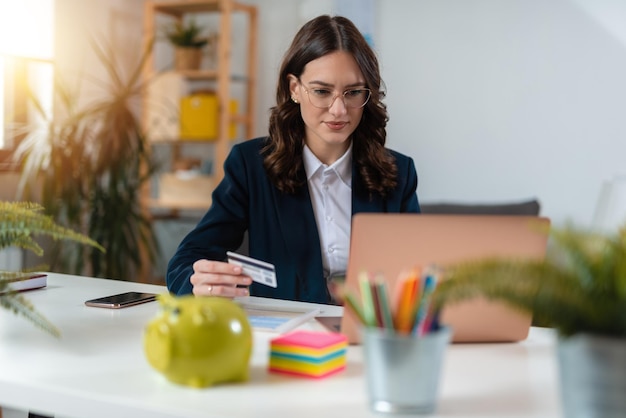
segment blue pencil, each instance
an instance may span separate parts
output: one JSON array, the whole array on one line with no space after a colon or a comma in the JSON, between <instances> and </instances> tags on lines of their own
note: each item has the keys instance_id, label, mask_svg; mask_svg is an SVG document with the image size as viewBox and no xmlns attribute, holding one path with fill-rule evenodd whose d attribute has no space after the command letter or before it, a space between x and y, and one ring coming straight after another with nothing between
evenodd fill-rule
<instances>
[{"instance_id":1,"label":"blue pencil","mask_svg":"<svg viewBox=\"0 0 626 418\"><path fill-rule=\"evenodd\" d=\"M430 301L432 294L436 288L437 280L436 276L431 271L426 277L424 281L424 286L420 302L419 303L412 331L414 333L418 333L420 336L423 332L423 324L426 318L429 309Z\"/></svg>"}]
</instances>

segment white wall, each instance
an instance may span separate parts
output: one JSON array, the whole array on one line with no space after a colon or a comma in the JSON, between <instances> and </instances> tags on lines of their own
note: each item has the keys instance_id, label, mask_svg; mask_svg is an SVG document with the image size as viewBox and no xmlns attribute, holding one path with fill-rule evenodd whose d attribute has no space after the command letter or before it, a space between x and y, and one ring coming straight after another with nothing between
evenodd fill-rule
<instances>
[{"instance_id":1,"label":"white wall","mask_svg":"<svg viewBox=\"0 0 626 418\"><path fill-rule=\"evenodd\" d=\"M623 163L626 153L626 50L626 2L619 0L376 0L378 26L374 36L388 90L387 102L391 118L388 131L389 145L415 158L420 180L418 191L421 201L450 200L474 202L514 200L537 196L542 204L542 213L559 223L571 220L584 225L591 221L602 180L626 170ZM77 53L86 46L86 34L105 32L114 33L128 45L140 45L142 0L57 0L61 37L56 43L58 63L62 66L86 67L88 54ZM334 13L336 0L247 0L259 6L259 78L257 131L260 136L266 132L269 107L273 105L278 67L283 54L295 32L304 21L320 13Z\"/></svg>"},{"instance_id":2,"label":"white wall","mask_svg":"<svg viewBox=\"0 0 626 418\"><path fill-rule=\"evenodd\" d=\"M603 180L626 171L626 49L626 1L615 0L376 0L378 26L373 37L388 91L386 102L389 110L388 145L415 158L420 182L418 192L421 201L505 202L537 197L542 205L542 214L561 224L572 221L584 227L591 224ZM275 39L263 32L260 43L286 47L298 25L320 13L335 13L340 3L352 3L348 0L302 0L292 21ZM273 103L274 78L269 78L266 86L272 86L259 104L265 110ZM262 13L282 8L259 0ZM263 128L267 121L260 119L258 125Z\"/></svg>"},{"instance_id":3,"label":"white wall","mask_svg":"<svg viewBox=\"0 0 626 418\"><path fill-rule=\"evenodd\" d=\"M624 164L626 153L626 43L626 2L605 0L379 0L379 36L378 45L388 89L388 103L391 119L388 132L390 145L414 157L420 178L419 195L422 200L500 201L536 196L542 202L542 213L559 223L571 220L583 225L591 223L602 180L626 169Z\"/></svg>"}]
</instances>

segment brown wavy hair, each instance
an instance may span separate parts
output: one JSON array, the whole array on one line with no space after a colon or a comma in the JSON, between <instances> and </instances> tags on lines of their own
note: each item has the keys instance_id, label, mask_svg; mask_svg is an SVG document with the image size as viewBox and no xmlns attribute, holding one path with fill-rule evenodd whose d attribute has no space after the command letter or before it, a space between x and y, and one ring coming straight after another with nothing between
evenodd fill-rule
<instances>
[{"instance_id":1,"label":"brown wavy hair","mask_svg":"<svg viewBox=\"0 0 626 418\"><path fill-rule=\"evenodd\" d=\"M384 85L381 78L377 57L355 25L347 17L322 15L306 23L297 33L285 55L280 69L276 97L276 106L272 107L269 124L269 138L263 149L264 166L271 180L280 191L287 193L293 193L307 181L301 174L303 165L302 155L305 127L298 105L291 101L288 75L292 74L299 78L308 62L337 51L343 51L352 55L364 76L366 85L372 92L371 97L364 109L360 123L352 134L353 152L353 159L368 191L372 194L378 194L383 196L397 185L397 169L394 157L385 148L388 115L386 105L381 101L384 97Z\"/></svg>"}]
</instances>

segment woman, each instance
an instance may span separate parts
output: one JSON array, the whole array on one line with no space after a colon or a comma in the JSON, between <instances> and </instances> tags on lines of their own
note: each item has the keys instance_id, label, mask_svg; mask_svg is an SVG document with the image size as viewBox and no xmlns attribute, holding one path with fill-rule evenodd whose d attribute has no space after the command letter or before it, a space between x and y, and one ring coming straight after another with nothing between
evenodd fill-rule
<instances>
[{"instance_id":1,"label":"woman","mask_svg":"<svg viewBox=\"0 0 626 418\"><path fill-rule=\"evenodd\" d=\"M327 284L330 278L346 271L349 248L351 215L360 212L419 212L416 171L411 158L384 148L388 115L383 102L382 82L376 56L354 24L346 18L325 16L308 21L297 33L283 60L279 75L275 106L271 112L268 137L257 138L234 146L224 164L224 178L214 192L212 206L193 230L184 238L168 266L167 285L172 293L231 297L251 295L320 303L332 303L332 296ZM247 230L250 256L275 265L278 287L274 288L255 283L236 266L226 263L226 253L239 247Z\"/></svg>"}]
</instances>

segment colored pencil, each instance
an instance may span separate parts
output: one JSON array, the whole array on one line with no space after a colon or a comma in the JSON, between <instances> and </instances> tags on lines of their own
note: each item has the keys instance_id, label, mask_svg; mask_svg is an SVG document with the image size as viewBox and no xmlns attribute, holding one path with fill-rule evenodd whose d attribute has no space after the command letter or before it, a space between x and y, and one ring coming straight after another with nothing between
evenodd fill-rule
<instances>
[{"instance_id":1,"label":"colored pencil","mask_svg":"<svg viewBox=\"0 0 626 418\"><path fill-rule=\"evenodd\" d=\"M346 292L344 296L345 305L348 309L356 318L361 324L366 325L366 323L362 308L354 295L350 293Z\"/></svg>"},{"instance_id":2,"label":"colored pencil","mask_svg":"<svg viewBox=\"0 0 626 418\"><path fill-rule=\"evenodd\" d=\"M417 333L422 336L423 333L423 325L429 310L431 297L436 287L437 281L437 276L431 272L425 277L424 282L422 295L416 311L415 320L413 324L412 332Z\"/></svg>"},{"instance_id":3,"label":"colored pencil","mask_svg":"<svg viewBox=\"0 0 626 418\"><path fill-rule=\"evenodd\" d=\"M381 280L376 282L377 293L376 293L379 300L379 304L381 312L382 324L383 328L390 329L394 329L394 325L392 313L390 308L386 283Z\"/></svg>"},{"instance_id":4,"label":"colored pencil","mask_svg":"<svg viewBox=\"0 0 626 418\"><path fill-rule=\"evenodd\" d=\"M369 326L377 326L374 304L372 295L368 276L366 272L361 272L359 275L359 283L361 294L362 305L363 309L364 325Z\"/></svg>"},{"instance_id":5,"label":"colored pencil","mask_svg":"<svg viewBox=\"0 0 626 418\"><path fill-rule=\"evenodd\" d=\"M415 315L414 315L420 280L418 270L413 270L410 276L405 279L402 283L400 292L398 296L397 310L396 310L394 322L395 328L398 332L406 334L410 332L412 328Z\"/></svg>"},{"instance_id":6,"label":"colored pencil","mask_svg":"<svg viewBox=\"0 0 626 418\"><path fill-rule=\"evenodd\" d=\"M382 310L380 302L380 296L378 293L378 288L376 284L370 281L370 288L374 309L376 324L377 327L382 328L383 326Z\"/></svg>"}]
</instances>

